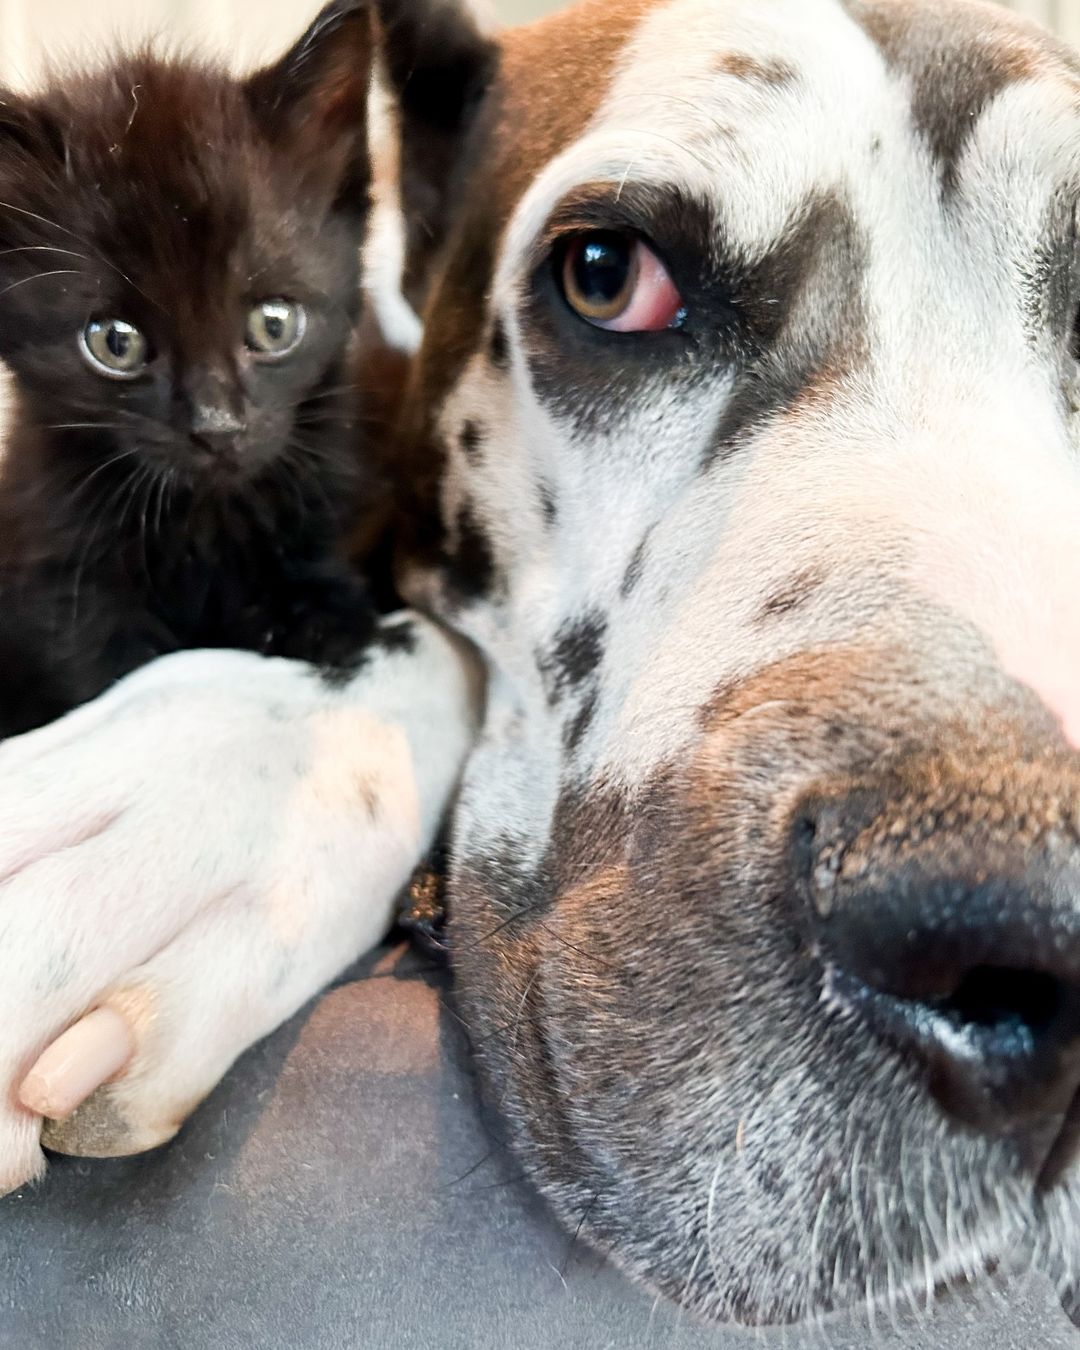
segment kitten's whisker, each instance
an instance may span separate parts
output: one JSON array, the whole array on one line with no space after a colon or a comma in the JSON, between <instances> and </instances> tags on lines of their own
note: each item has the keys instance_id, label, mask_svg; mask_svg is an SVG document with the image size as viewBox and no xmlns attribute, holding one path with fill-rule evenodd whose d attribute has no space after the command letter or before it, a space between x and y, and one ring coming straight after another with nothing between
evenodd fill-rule
<instances>
[{"instance_id":1,"label":"kitten's whisker","mask_svg":"<svg viewBox=\"0 0 1080 1350\"><path fill-rule=\"evenodd\" d=\"M333 517L341 509L340 502L337 507L331 501L321 475L317 471L306 476L317 491L327 512ZM303 458L299 460L288 454L281 460L283 467L288 467L298 480L303 482L299 475L304 467ZM301 456L306 456L317 463L316 457L311 455L309 449L299 442L292 440L287 445L287 450L298 451Z\"/></svg>"},{"instance_id":2,"label":"kitten's whisker","mask_svg":"<svg viewBox=\"0 0 1080 1350\"><path fill-rule=\"evenodd\" d=\"M310 403L345 394L358 392L357 386L351 383L328 387L328 388L305 396L301 401L300 406L302 407Z\"/></svg>"},{"instance_id":3,"label":"kitten's whisker","mask_svg":"<svg viewBox=\"0 0 1080 1350\"><path fill-rule=\"evenodd\" d=\"M74 269L61 269L37 273L13 283L0 291L0 298L33 280L45 279L51 277L65 275L84 275L81 271Z\"/></svg>"},{"instance_id":4,"label":"kitten's whisker","mask_svg":"<svg viewBox=\"0 0 1080 1350\"><path fill-rule=\"evenodd\" d=\"M357 430L374 428L380 425L375 419L366 420L351 414L344 413L338 414L326 411L320 411L307 416L299 415L294 419L294 427L301 428L316 429L320 428L349 429Z\"/></svg>"},{"instance_id":5,"label":"kitten's whisker","mask_svg":"<svg viewBox=\"0 0 1080 1350\"><path fill-rule=\"evenodd\" d=\"M151 569L147 550L148 522L152 497L160 477L158 469L150 464L143 464L135 480L136 486L133 490L128 504L122 514L118 530L122 530L129 506L134 505L137 512L139 543L143 575L152 584Z\"/></svg>"},{"instance_id":6,"label":"kitten's whisker","mask_svg":"<svg viewBox=\"0 0 1080 1350\"><path fill-rule=\"evenodd\" d=\"M100 262L118 275L144 299L162 313L167 315L170 313L167 309L135 283L131 277L107 258L97 253L94 258Z\"/></svg>"},{"instance_id":7,"label":"kitten's whisker","mask_svg":"<svg viewBox=\"0 0 1080 1350\"><path fill-rule=\"evenodd\" d=\"M307 503L304 492L304 484L295 467L287 455L279 460L278 464L281 470L286 471L288 475L287 480L295 499L299 515L303 517L307 511Z\"/></svg>"},{"instance_id":8,"label":"kitten's whisker","mask_svg":"<svg viewBox=\"0 0 1080 1350\"><path fill-rule=\"evenodd\" d=\"M43 251L66 255L85 261L92 261L90 255L54 246L40 245L28 245L0 250L0 257L20 253L35 251Z\"/></svg>"},{"instance_id":9,"label":"kitten's whisker","mask_svg":"<svg viewBox=\"0 0 1080 1350\"><path fill-rule=\"evenodd\" d=\"M321 489L326 501L326 485L333 485L345 494L359 487L363 479L359 464L322 448L309 445L293 438L287 445L295 464L311 477Z\"/></svg>"},{"instance_id":10,"label":"kitten's whisker","mask_svg":"<svg viewBox=\"0 0 1080 1350\"><path fill-rule=\"evenodd\" d=\"M344 469L349 466L340 453L335 453L319 446L309 444L295 437L287 443L287 449L299 451L312 462L328 464L340 464Z\"/></svg>"},{"instance_id":11,"label":"kitten's whisker","mask_svg":"<svg viewBox=\"0 0 1080 1350\"><path fill-rule=\"evenodd\" d=\"M75 422L63 424L48 424L41 426L41 430L51 431L71 429L112 429L116 430L123 429L123 423L97 422L86 421L88 422Z\"/></svg>"},{"instance_id":12,"label":"kitten's whisker","mask_svg":"<svg viewBox=\"0 0 1080 1350\"><path fill-rule=\"evenodd\" d=\"M142 557L144 575L149 576L149 572L146 548L145 522L146 518L146 501L142 489L148 484L148 480L152 483L155 471L151 466L143 463L132 478L129 491L120 513L116 526L116 532L119 537L123 537L129 512L138 513L142 501L141 526L139 540Z\"/></svg>"},{"instance_id":13,"label":"kitten's whisker","mask_svg":"<svg viewBox=\"0 0 1080 1350\"><path fill-rule=\"evenodd\" d=\"M97 537L112 505L121 499L131 479L130 475L122 479L119 485L115 486L99 504L94 523L85 540L76 566L73 587L72 600L71 626L73 630L78 622L83 579Z\"/></svg>"},{"instance_id":14,"label":"kitten's whisker","mask_svg":"<svg viewBox=\"0 0 1080 1350\"><path fill-rule=\"evenodd\" d=\"M155 469L150 476L143 497L140 520L140 535L143 570L144 575L152 585L151 569L147 549L148 523L153 496L160 483L161 475Z\"/></svg>"},{"instance_id":15,"label":"kitten's whisker","mask_svg":"<svg viewBox=\"0 0 1080 1350\"><path fill-rule=\"evenodd\" d=\"M126 482L127 491L121 495L122 506L115 527L117 537L122 539L127 515L133 504L138 499L138 491L142 484L148 471L148 466L144 463L138 466L135 472Z\"/></svg>"},{"instance_id":16,"label":"kitten's whisker","mask_svg":"<svg viewBox=\"0 0 1080 1350\"><path fill-rule=\"evenodd\" d=\"M108 259L95 251L86 239L57 222L36 213L7 202L0 201L0 209L8 210L38 221L42 224L58 231L74 239L85 247L91 248L92 258L114 271L148 302L163 312L167 312L162 306L145 292L125 273Z\"/></svg>"},{"instance_id":17,"label":"kitten's whisker","mask_svg":"<svg viewBox=\"0 0 1080 1350\"><path fill-rule=\"evenodd\" d=\"M81 495L89 484L100 474L115 464L138 453L137 448L132 448L117 454L96 467L77 485L73 493L73 499Z\"/></svg>"},{"instance_id":18,"label":"kitten's whisker","mask_svg":"<svg viewBox=\"0 0 1080 1350\"><path fill-rule=\"evenodd\" d=\"M175 471L171 468L167 468L159 477L158 509L155 530L156 537L160 540L164 518L168 517L169 512L166 506L166 492L171 502L173 479Z\"/></svg>"},{"instance_id":19,"label":"kitten's whisker","mask_svg":"<svg viewBox=\"0 0 1080 1350\"><path fill-rule=\"evenodd\" d=\"M6 209L36 220L41 223L73 238L85 245L86 241L73 231L56 222L36 213L6 202L0 202L0 209Z\"/></svg>"}]
</instances>

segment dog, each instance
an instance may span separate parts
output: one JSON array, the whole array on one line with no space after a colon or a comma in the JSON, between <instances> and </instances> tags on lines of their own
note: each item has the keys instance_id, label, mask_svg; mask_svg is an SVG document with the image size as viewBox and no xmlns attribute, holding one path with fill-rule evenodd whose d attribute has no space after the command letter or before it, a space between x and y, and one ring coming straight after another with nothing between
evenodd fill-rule
<instances>
[{"instance_id":1,"label":"dog","mask_svg":"<svg viewBox=\"0 0 1080 1350\"><path fill-rule=\"evenodd\" d=\"M800 1320L860 1301L923 1304L942 1286L1015 1261L1040 1264L1068 1295L1080 1257L1080 581L1076 532L1080 511L1080 60L1032 25L976 0L592 0L530 27L491 38L449 3L421 6L384 3L387 75L399 101L406 291L424 318L401 419L402 593L467 642L415 647L414 683L387 720L407 730L428 803L452 801L449 934L459 1007L518 1156L561 1218L647 1284L708 1317L752 1323ZM328 917L302 922L277 882L328 886L328 871L292 837L268 857L256 846L308 772L303 757L256 754L288 725L296 750L332 698L341 714L375 704L388 678L378 664L330 695L288 664L237 670L224 653L167 658L59 726L0 749L0 903L26 921L45 880L79 880L101 932L132 913L122 878L149 875L157 816L181 827L166 879L208 921L230 914L211 978L181 923L156 938L208 1015L222 999L220 972L284 943L294 991L326 978ZM90 1115L114 1144L159 1110L177 1050L167 1017ZM347 901L338 881L372 841L348 834L363 737L334 737L316 820L334 839L334 923L375 894ZM18 999L56 1027L107 982L81 949L52 972L24 934ZM252 1013L242 1027L215 1023L213 1062L187 1074L188 1102L276 1015L267 965L243 981ZM19 1179L37 1164L35 1122L0 1122L0 1174ZM480 727L454 789L467 723L470 650L486 674ZM235 749L225 786L194 748L207 723ZM160 986L152 964L118 982L153 1003ZM425 761L422 720L459 740ZM422 706L440 675L459 692L437 715Z\"/></svg>"}]
</instances>

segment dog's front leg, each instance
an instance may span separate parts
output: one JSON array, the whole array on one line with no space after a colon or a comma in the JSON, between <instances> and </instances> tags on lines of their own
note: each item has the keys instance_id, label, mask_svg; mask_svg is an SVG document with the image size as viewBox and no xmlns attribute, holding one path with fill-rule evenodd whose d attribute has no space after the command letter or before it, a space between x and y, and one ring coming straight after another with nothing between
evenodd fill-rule
<instances>
[{"instance_id":1,"label":"dog's front leg","mask_svg":"<svg viewBox=\"0 0 1080 1350\"><path fill-rule=\"evenodd\" d=\"M361 671L336 687L299 663L231 652L191 652L165 658L127 678L98 701L43 730L0 746L0 1193L42 1171L41 1117L18 1103L18 1085L44 1047L91 1008L118 1008L134 1032L135 1053L125 1072L49 1135L50 1145L96 1155L135 1152L166 1140L244 1049L274 1028L386 932L395 898L435 834L471 743L475 717L475 674L456 643L421 618L386 620Z\"/></svg>"}]
</instances>

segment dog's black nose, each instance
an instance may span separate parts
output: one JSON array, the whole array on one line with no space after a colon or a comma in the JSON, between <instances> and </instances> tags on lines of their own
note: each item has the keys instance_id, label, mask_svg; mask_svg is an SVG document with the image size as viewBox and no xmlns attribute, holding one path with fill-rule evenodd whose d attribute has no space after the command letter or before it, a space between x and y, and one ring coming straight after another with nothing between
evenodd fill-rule
<instances>
[{"instance_id":1,"label":"dog's black nose","mask_svg":"<svg viewBox=\"0 0 1080 1350\"><path fill-rule=\"evenodd\" d=\"M803 802L794 822L795 866L808 904L814 944L825 968L825 998L865 1017L874 1030L922 1066L933 1094L950 1115L984 1132L1026 1131L1061 1122L1080 1091L1080 870L1076 838L1056 825L1041 831L1006 811L912 809L910 800L899 809L885 792L865 790ZM970 828L970 820L990 817L994 828Z\"/></svg>"}]
</instances>

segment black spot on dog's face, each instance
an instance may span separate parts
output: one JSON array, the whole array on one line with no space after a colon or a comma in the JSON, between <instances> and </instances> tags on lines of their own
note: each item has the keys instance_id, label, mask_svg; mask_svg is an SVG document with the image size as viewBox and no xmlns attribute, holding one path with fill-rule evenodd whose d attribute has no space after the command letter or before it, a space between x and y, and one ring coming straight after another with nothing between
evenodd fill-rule
<instances>
[{"instance_id":1,"label":"black spot on dog's face","mask_svg":"<svg viewBox=\"0 0 1080 1350\"><path fill-rule=\"evenodd\" d=\"M758 621L763 622L794 613L808 603L825 582L825 578L822 572L816 569L806 569L793 576L770 593L761 605L758 616Z\"/></svg>"},{"instance_id":2,"label":"black spot on dog's face","mask_svg":"<svg viewBox=\"0 0 1080 1350\"><path fill-rule=\"evenodd\" d=\"M459 444L467 459L474 460L478 458L486 439L486 434L484 430L476 421L469 419L464 422L460 433Z\"/></svg>"},{"instance_id":3,"label":"black spot on dog's face","mask_svg":"<svg viewBox=\"0 0 1080 1350\"><path fill-rule=\"evenodd\" d=\"M548 483L541 482L538 486L538 491L541 509L545 525L549 528L555 524L558 516L558 508L554 490Z\"/></svg>"},{"instance_id":4,"label":"black spot on dog's face","mask_svg":"<svg viewBox=\"0 0 1080 1350\"><path fill-rule=\"evenodd\" d=\"M579 708L572 718L565 725L563 731L563 745L567 753L574 753L592 725L596 714L599 702L599 691L594 687L583 698Z\"/></svg>"},{"instance_id":5,"label":"black spot on dog's face","mask_svg":"<svg viewBox=\"0 0 1080 1350\"><path fill-rule=\"evenodd\" d=\"M489 539L475 515L471 506L467 503L458 510L455 524L457 540L456 547L447 562L447 578L456 597L471 603L491 594L496 576L495 562Z\"/></svg>"},{"instance_id":6,"label":"black spot on dog's face","mask_svg":"<svg viewBox=\"0 0 1080 1350\"><path fill-rule=\"evenodd\" d=\"M489 349L490 360L495 369L503 371L509 368L509 346L505 328L501 320L496 320L493 329Z\"/></svg>"},{"instance_id":7,"label":"black spot on dog's face","mask_svg":"<svg viewBox=\"0 0 1080 1350\"><path fill-rule=\"evenodd\" d=\"M568 622L559 629L552 649L546 654L543 663L555 688L559 690L576 688L596 672L604 657L604 642L608 625L607 617L599 611L591 611L577 620Z\"/></svg>"},{"instance_id":8,"label":"black spot on dog's face","mask_svg":"<svg viewBox=\"0 0 1080 1350\"><path fill-rule=\"evenodd\" d=\"M641 539L632 556L624 574L620 589L623 598L629 598L636 589L644 574L648 543L648 534Z\"/></svg>"}]
</instances>

